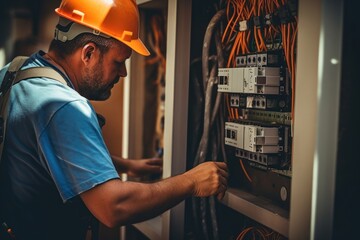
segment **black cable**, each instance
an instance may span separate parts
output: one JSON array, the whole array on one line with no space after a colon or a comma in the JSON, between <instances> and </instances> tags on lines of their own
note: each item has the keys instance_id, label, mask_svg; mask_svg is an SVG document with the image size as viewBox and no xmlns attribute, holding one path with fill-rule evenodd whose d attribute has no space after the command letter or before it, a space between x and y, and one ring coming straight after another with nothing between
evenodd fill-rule
<instances>
[{"instance_id":1,"label":"black cable","mask_svg":"<svg viewBox=\"0 0 360 240\"><path fill-rule=\"evenodd\" d=\"M207 225L207 198L200 198L200 211L202 232L205 240L209 240L209 233Z\"/></svg>"},{"instance_id":2,"label":"black cable","mask_svg":"<svg viewBox=\"0 0 360 240\"><path fill-rule=\"evenodd\" d=\"M215 28L220 21L225 15L225 9L222 9L216 13L210 21L207 28L204 38L203 44L202 55L202 65L203 63L202 70L203 74L204 90L206 90L207 80L208 82L209 76L209 64L208 66L209 53L211 38L215 29Z\"/></svg>"},{"instance_id":3,"label":"black cable","mask_svg":"<svg viewBox=\"0 0 360 240\"><path fill-rule=\"evenodd\" d=\"M209 208L211 219L212 230L213 238L214 240L218 240L219 238L218 223L217 218L215 197L211 196L210 198L209 196ZM215 123L216 123L212 128L216 130L211 132L211 144L212 148L211 159L214 161L218 161L219 146L218 143L219 141L218 136L219 130L218 125L219 127L218 121L219 123L218 118Z\"/></svg>"},{"instance_id":4,"label":"black cable","mask_svg":"<svg viewBox=\"0 0 360 240\"><path fill-rule=\"evenodd\" d=\"M219 238L219 234L217 218L216 209L216 202L214 197L210 197L209 202L210 200L210 210L212 227L213 233L213 239L218 240ZM223 53L223 45L222 47L219 31L216 31L214 35L217 55L218 62L217 69L223 67L225 63ZM216 123L216 129L215 134L213 131L213 138L212 136L213 145L212 150L213 148L212 158L214 161L218 161L218 151L219 141L220 136L219 131L222 131L220 126ZM214 109L211 120L211 126L213 126L215 121L219 124L219 111L222 100L222 93L217 92L217 94L215 102ZM217 70L214 77L217 82ZM226 16L225 15L225 10L224 12L222 17ZM219 22L221 18L220 16Z\"/></svg>"},{"instance_id":5,"label":"black cable","mask_svg":"<svg viewBox=\"0 0 360 240\"><path fill-rule=\"evenodd\" d=\"M197 164L205 162L206 157L209 139L209 134L211 126L211 105L212 95L214 84L214 77L210 77L209 82L208 80L205 97L204 119L204 126L203 133L198 150L195 161L196 166ZM217 74L217 69L216 65L214 65L211 72L211 76Z\"/></svg>"},{"instance_id":6,"label":"black cable","mask_svg":"<svg viewBox=\"0 0 360 240\"><path fill-rule=\"evenodd\" d=\"M218 225L217 220L216 207L216 203L215 198L214 196L210 196L209 199L210 217L211 215L212 229L213 239L215 240L219 240Z\"/></svg>"},{"instance_id":7,"label":"black cable","mask_svg":"<svg viewBox=\"0 0 360 240\"><path fill-rule=\"evenodd\" d=\"M225 149L225 132L223 127L221 128L220 129L220 143L221 149L223 160L226 164L228 162L227 159L227 157ZM220 126L224 126L225 125L224 114L220 114L219 120L220 122ZM220 108L220 113L223 113L223 105L221 105Z\"/></svg>"},{"instance_id":8,"label":"black cable","mask_svg":"<svg viewBox=\"0 0 360 240\"><path fill-rule=\"evenodd\" d=\"M206 158L209 139L210 122L211 100L212 91L214 86L214 81L210 80L207 85L206 93L205 97L204 122L204 128L203 133L195 161L196 164L202 163L204 162ZM206 218L207 214L206 207L206 198L201 198L200 200L201 222L202 226L203 234L206 240L210 238L208 234ZM216 73L216 66L215 64L212 70L212 74Z\"/></svg>"}]
</instances>

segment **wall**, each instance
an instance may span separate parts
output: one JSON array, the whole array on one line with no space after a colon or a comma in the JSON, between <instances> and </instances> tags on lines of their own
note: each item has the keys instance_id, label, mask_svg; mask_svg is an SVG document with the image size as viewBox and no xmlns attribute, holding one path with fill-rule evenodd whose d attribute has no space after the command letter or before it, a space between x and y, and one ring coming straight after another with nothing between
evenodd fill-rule
<instances>
[{"instance_id":1,"label":"wall","mask_svg":"<svg viewBox=\"0 0 360 240\"><path fill-rule=\"evenodd\" d=\"M318 60L320 28L321 6L319 1L312 2L308 1L299 1L298 47L297 66L296 73L297 77L295 98L294 147L293 167L294 169L292 181L291 203L290 216L290 226L289 233L290 239L310 239L310 233L311 197L312 183L313 163L315 148L316 131L317 99Z\"/></svg>"}]
</instances>

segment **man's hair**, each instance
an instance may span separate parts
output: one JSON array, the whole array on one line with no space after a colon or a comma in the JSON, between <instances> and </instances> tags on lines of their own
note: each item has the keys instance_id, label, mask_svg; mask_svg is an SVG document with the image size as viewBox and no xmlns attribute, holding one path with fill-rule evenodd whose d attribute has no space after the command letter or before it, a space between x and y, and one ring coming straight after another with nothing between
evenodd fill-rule
<instances>
[{"instance_id":1,"label":"man's hair","mask_svg":"<svg viewBox=\"0 0 360 240\"><path fill-rule=\"evenodd\" d=\"M115 45L118 41L112 38L106 38L89 33L82 33L77 36L73 39L65 42L62 42L58 40L52 40L51 44L50 42L49 50L54 51L62 58L64 58L74 53L77 49L81 48L87 44L87 43L91 42L97 45L99 49L102 54L106 53L109 49L111 47Z\"/></svg>"}]
</instances>

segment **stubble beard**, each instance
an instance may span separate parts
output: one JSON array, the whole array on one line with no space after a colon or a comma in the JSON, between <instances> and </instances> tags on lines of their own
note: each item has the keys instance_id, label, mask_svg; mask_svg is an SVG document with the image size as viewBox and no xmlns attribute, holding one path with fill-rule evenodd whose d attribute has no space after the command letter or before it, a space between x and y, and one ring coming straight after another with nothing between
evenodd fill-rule
<instances>
[{"instance_id":1,"label":"stubble beard","mask_svg":"<svg viewBox=\"0 0 360 240\"><path fill-rule=\"evenodd\" d=\"M82 75L83 77L83 81L81 85L80 87L79 85L79 93L83 96L89 100L103 101L109 98L111 94L111 90L108 85L104 85L103 80L102 82L103 76L102 61L100 60L98 64L94 67L92 68L88 67L84 69L84 71Z\"/></svg>"}]
</instances>

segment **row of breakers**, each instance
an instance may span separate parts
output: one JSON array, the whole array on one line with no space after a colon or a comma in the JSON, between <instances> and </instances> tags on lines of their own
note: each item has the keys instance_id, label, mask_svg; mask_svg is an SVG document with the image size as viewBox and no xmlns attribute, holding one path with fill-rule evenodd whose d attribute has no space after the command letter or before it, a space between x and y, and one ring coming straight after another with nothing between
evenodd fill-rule
<instances>
[{"instance_id":1,"label":"row of breakers","mask_svg":"<svg viewBox=\"0 0 360 240\"><path fill-rule=\"evenodd\" d=\"M283 77L279 67L238 67L234 68L218 68L218 92L238 93L255 94L261 94L278 95L282 92L284 92L284 77Z\"/></svg>"},{"instance_id":2,"label":"row of breakers","mask_svg":"<svg viewBox=\"0 0 360 240\"><path fill-rule=\"evenodd\" d=\"M283 146L281 146L282 141L282 137L279 133L279 128L275 127L265 127L253 125L248 125L232 122L225 122L225 144L231 146L236 147L236 156L241 158L250 160L265 165L270 165L277 164L279 160L277 154L283 151Z\"/></svg>"},{"instance_id":3,"label":"row of breakers","mask_svg":"<svg viewBox=\"0 0 360 240\"><path fill-rule=\"evenodd\" d=\"M276 127L264 127L260 126L250 125L241 124L233 122L225 122L225 144L231 146L238 148L243 149L250 152L269 153L278 153L283 150L282 146L278 146L281 139L279 135L279 129Z\"/></svg>"}]
</instances>

